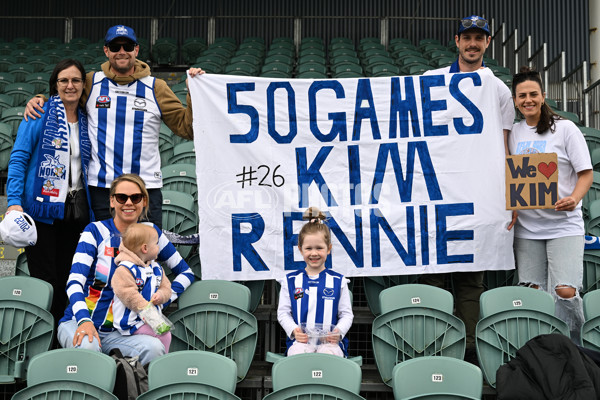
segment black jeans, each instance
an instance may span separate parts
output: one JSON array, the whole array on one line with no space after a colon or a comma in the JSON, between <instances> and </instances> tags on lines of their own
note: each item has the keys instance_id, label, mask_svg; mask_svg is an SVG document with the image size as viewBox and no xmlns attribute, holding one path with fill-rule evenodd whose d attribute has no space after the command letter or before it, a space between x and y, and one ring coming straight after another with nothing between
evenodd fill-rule
<instances>
[{"instance_id":1,"label":"black jeans","mask_svg":"<svg viewBox=\"0 0 600 400\"><path fill-rule=\"evenodd\" d=\"M99 221L112 218L110 207L110 189L89 186L90 199L92 208L96 221ZM147 189L149 196L149 207L147 220L162 228L162 196L161 189Z\"/></svg>"}]
</instances>

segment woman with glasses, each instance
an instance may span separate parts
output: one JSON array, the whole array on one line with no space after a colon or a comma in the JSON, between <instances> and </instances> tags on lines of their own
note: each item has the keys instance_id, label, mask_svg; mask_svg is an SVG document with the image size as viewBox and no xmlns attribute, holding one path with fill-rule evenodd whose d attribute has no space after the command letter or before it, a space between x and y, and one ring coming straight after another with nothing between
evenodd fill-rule
<instances>
[{"instance_id":1,"label":"woman with glasses","mask_svg":"<svg viewBox=\"0 0 600 400\"><path fill-rule=\"evenodd\" d=\"M146 217L148 210L148 192L142 178L134 174L124 174L112 181L110 188L110 203L112 218L91 223L83 231L76 250L67 284L67 291L70 303L58 327L58 341L64 348L77 347L99 351L107 354L114 348L119 348L124 356L138 356L141 363L146 364L166 352L159 338L147 335L130 335L134 332L119 332L114 326L128 319L129 310L115 311L112 306L114 296L111 281L117 267L113 259L118 255L121 242L121 234L131 225ZM175 277L171 287L171 299L162 305L166 307L184 291L193 281L193 273L187 264L159 228L151 223L147 223L158 232L159 253L156 260L171 269Z\"/></svg>"},{"instance_id":2,"label":"woman with glasses","mask_svg":"<svg viewBox=\"0 0 600 400\"><path fill-rule=\"evenodd\" d=\"M9 161L7 185L7 213L14 210L29 214L35 221L38 237L36 245L25 248L30 275L48 282L54 287L51 310L56 322L61 318L67 303L65 285L69 272L72 258L81 232L91 219L87 188L87 169L90 157L90 142L88 136L88 125L85 111L78 106L82 94L85 72L83 65L75 59L66 59L57 63L49 79L49 100L44 106L43 118L21 122Z\"/></svg>"},{"instance_id":3,"label":"woman with glasses","mask_svg":"<svg viewBox=\"0 0 600 400\"><path fill-rule=\"evenodd\" d=\"M520 73L514 75L512 87L514 104L524 119L514 125L509 138L509 149L511 154L556 153L558 158L558 198L553 209L541 209L521 210L513 215L513 221L509 227L515 226L514 247L520 285L541 289L550 292L556 300L556 315L569 325L572 339L577 339L583 319L582 301L578 292L582 285L583 274L584 226L580 202L591 186L593 175L589 151L582 133L575 124L554 114L546 102L541 79L538 72L522 67Z\"/></svg>"}]
</instances>

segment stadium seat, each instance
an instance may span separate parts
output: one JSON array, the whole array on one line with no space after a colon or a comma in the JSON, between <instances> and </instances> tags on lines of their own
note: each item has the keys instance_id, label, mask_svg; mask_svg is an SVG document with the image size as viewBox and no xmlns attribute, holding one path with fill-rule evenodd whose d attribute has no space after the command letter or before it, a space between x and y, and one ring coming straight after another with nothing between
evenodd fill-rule
<instances>
[{"instance_id":1,"label":"stadium seat","mask_svg":"<svg viewBox=\"0 0 600 400\"><path fill-rule=\"evenodd\" d=\"M581 293L583 295L587 293L595 290L600 289L600 250L584 249L583 264L583 279Z\"/></svg>"},{"instance_id":2,"label":"stadium seat","mask_svg":"<svg viewBox=\"0 0 600 400\"><path fill-rule=\"evenodd\" d=\"M177 144L174 148L173 158L171 159L170 164L182 163L187 164L195 164L196 160L195 161L195 156L194 143L191 141L184 141L184 142Z\"/></svg>"},{"instance_id":3,"label":"stadium seat","mask_svg":"<svg viewBox=\"0 0 600 400\"><path fill-rule=\"evenodd\" d=\"M324 75L327 73L327 69L324 64L317 63L313 62L306 62L308 63L299 64L297 68L297 73L299 74L307 72L316 72L320 73Z\"/></svg>"},{"instance_id":4,"label":"stadium seat","mask_svg":"<svg viewBox=\"0 0 600 400\"><path fill-rule=\"evenodd\" d=\"M230 306L241 309L245 311L250 311L251 307L251 292L248 287L236 282L221 280L203 280L192 283L185 292L187 294L180 299L178 305L180 309L193 306L199 304L221 304Z\"/></svg>"},{"instance_id":5,"label":"stadium seat","mask_svg":"<svg viewBox=\"0 0 600 400\"><path fill-rule=\"evenodd\" d=\"M12 96L6 94L0 93L0 116L2 115L2 111L5 109L13 107L14 103L14 100Z\"/></svg>"},{"instance_id":6,"label":"stadium seat","mask_svg":"<svg viewBox=\"0 0 600 400\"><path fill-rule=\"evenodd\" d=\"M177 63L177 39L168 37L164 37L156 40L152 47L151 53L152 55L152 60L156 63L162 65L171 65Z\"/></svg>"},{"instance_id":7,"label":"stadium seat","mask_svg":"<svg viewBox=\"0 0 600 400\"><path fill-rule=\"evenodd\" d=\"M161 169L163 182L163 190L172 190L190 194L197 202L197 191L196 166L192 164L177 163L163 166Z\"/></svg>"},{"instance_id":8,"label":"stadium seat","mask_svg":"<svg viewBox=\"0 0 600 400\"><path fill-rule=\"evenodd\" d=\"M30 276L27 260L26 253L24 252L17 256L15 271L15 275L18 276Z\"/></svg>"},{"instance_id":9,"label":"stadium seat","mask_svg":"<svg viewBox=\"0 0 600 400\"><path fill-rule=\"evenodd\" d=\"M10 42L3 42L5 43L0 43L0 55L10 55L13 51L17 49L16 45Z\"/></svg>"},{"instance_id":10,"label":"stadium seat","mask_svg":"<svg viewBox=\"0 0 600 400\"><path fill-rule=\"evenodd\" d=\"M14 142L12 137L5 137L3 134L0 138L0 171L7 171ZM7 125L1 123L0 125Z\"/></svg>"},{"instance_id":11,"label":"stadium seat","mask_svg":"<svg viewBox=\"0 0 600 400\"><path fill-rule=\"evenodd\" d=\"M569 120L578 125L581 123L579 116L575 113L566 111L558 110L554 109L553 111L564 119L565 119Z\"/></svg>"},{"instance_id":12,"label":"stadium seat","mask_svg":"<svg viewBox=\"0 0 600 400\"><path fill-rule=\"evenodd\" d=\"M34 66L26 63L16 63L9 66L7 71L13 74L15 78L15 82L23 82L27 75L34 72Z\"/></svg>"},{"instance_id":13,"label":"stadium seat","mask_svg":"<svg viewBox=\"0 0 600 400\"><path fill-rule=\"evenodd\" d=\"M47 66L49 62L47 58L45 56L41 55L35 55L27 58L26 63L32 65L34 68L34 72L40 72Z\"/></svg>"},{"instance_id":14,"label":"stadium seat","mask_svg":"<svg viewBox=\"0 0 600 400\"><path fill-rule=\"evenodd\" d=\"M425 399L443 399L480 400L482 395L482 372L478 367L465 361L447 357L440 356L436 357L423 357L402 362L394 367L392 380L393 384L394 400Z\"/></svg>"},{"instance_id":15,"label":"stadium seat","mask_svg":"<svg viewBox=\"0 0 600 400\"><path fill-rule=\"evenodd\" d=\"M371 76L375 77L388 76L395 76L399 75L399 68L396 66L392 64L376 64L378 65L373 65L371 69Z\"/></svg>"},{"instance_id":16,"label":"stadium seat","mask_svg":"<svg viewBox=\"0 0 600 400\"><path fill-rule=\"evenodd\" d=\"M353 63L347 62L341 62L343 63L336 64L334 68L334 72L336 76L337 77L340 73L345 72L351 72L362 75L363 74L363 70L361 66Z\"/></svg>"},{"instance_id":17,"label":"stadium seat","mask_svg":"<svg viewBox=\"0 0 600 400\"><path fill-rule=\"evenodd\" d=\"M293 57L290 56L286 54L275 54L267 56L264 60L265 65L266 64L273 63L282 63L288 65L292 65L293 63Z\"/></svg>"},{"instance_id":18,"label":"stadium seat","mask_svg":"<svg viewBox=\"0 0 600 400\"><path fill-rule=\"evenodd\" d=\"M591 159L594 172L595 171L600 172L600 148L598 148L591 151Z\"/></svg>"},{"instance_id":19,"label":"stadium seat","mask_svg":"<svg viewBox=\"0 0 600 400\"><path fill-rule=\"evenodd\" d=\"M27 387L14 395L12 399L16 400L35 399L80 399L99 400L118 399L112 393L116 378L116 364L112 358L100 352L82 349L56 349L36 356L31 360L29 370L27 374ZM102 371L101 375L97 371Z\"/></svg>"},{"instance_id":20,"label":"stadium seat","mask_svg":"<svg viewBox=\"0 0 600 400\"><path fill-rule=\"evenodd\" d=\"M288 74L290 74L292 70L292 66L291 65L279 62L272 62L274 63L264 64L261 70L261 74L270 71L279 71Z\"/></svg>"},{"instance_id":21,"label":"stadium seat","mask_svg":"<svg viewBox=\"0 0 600 400\"><path fill-rule=\"evenodd\" d=\"M351 55L347 54L343 54L341 55L337 55L333 57L330 57L330 64L334 67L339 64L345 62L356 64L360 64L360 60L358 57Z\"/></svg>"},{"instance_id":22,"label":"stadium seat","mask_svg":"<svg viewBox=\"0 0 600 400\"><path fill-rule=\"evenodd\" d=\"M234 362L226 357L209 352L190 350L167 354L152 361L148 369L148 378L149 390L136 398L138 400L189 399L240 400L233 394L235 390L237 377L236 372L237 367Z\"/></svg>"},{"instance_id":23,"label":"stadium seat","mask_svg":"<svg viewBox=\"0 0 600 400\"><path fill-rule=\"evenodd\" d=\"M229 286L233 285L235 289L228 287L224 290L220 289L222 281L198 281L189 287L179 298L179 309L168 316L174 325L170 351L193 350L207 351L225 356L233 360L237 366L237 381L243 380L247 373L253 358L258 336L258 330L256 318L247 309L236 307L230 303L239 301L230 296L238 296L244 293L243 300L249 303L250 299L250 291L242 285L228 282ZM220 285L215 289L214 284Z\"/></svg>"},{"instance_id":24,"label":"stadium seat","mask_svg":"<svg viewBox=\"0 0 600 400\"><path fill-rule=\"evenodd\" d=\"M312 354L300 354L278 360L272 367L273 392L264 397L264 400L293 400L307 399L348 400L363 399L359 394L362 375L360 367L355 363L341 357L325 354L310 353Z\"/></svg>"},{"instance_id":25,"label":"stadium seat","mask_svg":"<svg viewBox=\"0 0 600 400\"><path fill-rule=\"evenodd\" d=\"M228 74L240 75L251 76L256 76L258 73L258 68L255 64L243 62L238 62L230 64L225 67L225 73Z\"/></svg>"},{"instance_id":26,"label":"stadium seat","mask_svg":"<svg viewBox=\"0 0 600 400\"><path fill-rule=\"evenodd\" d=\"M363 278L363 288L369 309L376 316L381 315L381 307L379 301L379 296L382 291L390 287L398 285L418 283L419 275L392 275L390 276L372 276Z\"/></svg>"},{"instance_id":27,"label":"stadium seat","mask_svg":"<svg viewBox=\"0 0 600 400\"><path fill-rule=\"evenodd\" d=\"M395 365L406 360L426 356L445 356L463 359L466 346L465 327L463 322L452 314L453 310L453 298L451 293L443 289L431 286L418 284L408 284L391 287L382 291L379 297L380 301L381 313L373 322L372 335L373 350L377 367L383 381L386 385L391 386L392 372Z\"/></svg>"},{"instance_id":28,"label":"stadium seat","mask_svg":"<svg viewBox=\"0 0 600 400\"><path fill-rule=\"evenodd\" d=\"M52 49L56 48L58 44L62 43L62 40L56 37L45 37L40 40L40 44L44 45L46 49Z\"/></svg>"},{"instance_id":29,"label":"stadium seat","mask_svg":"<svg viewBox=\"0 0 600 400\"><path fill-rule=\"evenodd\" d=\"M551 294L541 290L518 286L508 286L485 291L480 298L480 319L476 328L476 349L480 367L486 380L490 386L495 387L496 381L496 372L500 366L514 358L517 350L523 346L527 341L540 334L559 333L569 336L569 329L566 323L554 316L555 303Z\"/></svg>"},{"instance_id":30,"label":"stadium seat","mask_svg":"<svg viewBox=\"0 0 600 400\"><path fill-rule=\"evenodd\" d=\"M26 76L24 82L33 85L33 93L37 94L40 93L49 93L49 85L50 73L35 72Z\"/></svg>"},{"instance_id":31,"label":"stadium seat","mask_svg":"<svg viewBox=\"0 0 600 400\"><path fill-rule=\"evenodd\" d=\"M14 101L15 106L25 106L28 100L32 98L36 92L35 91L35 86L29 83L21 81L6 85L4 88L4 94L12 96Z\"/></svg>"},{"instance_id":32,"label":"stadium seat","mask_svg":"<svg viewBox=\"0 0 600 400\"><path fill-rule=\"evenodd\" d=\"M204 38L196 37L190 37L186 38L181 46L181 52L183 63L188 64L192 64L201 54L207 47L206 41Z\"/></svg>"},{"instance_id":33,"label":"stadium seat","mask_svg":"<svg viewBox=\"0 0 600 400\"><path fill-rule=\"evenodd\" d=\"M91 42L88 38L80 37L74 37L68 42L77 49L82 50L87 48L87 47Z\"/></svg>"},{"instance_id":34,"label":"stadium seat","mask_svg":"<svg viewBox=\"0 0 600 400\"><path fill-rule=\"evenodd\" d=\"M12 128L13 140L16 139L17 131L18 133L18 128L24 116L24 112L25 108L20 106L18 107L13 107L5 109L2 112L1 122L9 124Z\"/></svg>"},{"instance_id":35,"label":"stadium seat","mask_svg":"<svg viewBox=\"0 0 600 400\"><path fill-rule=\"evenodd\" d=\"M518 275L514 269L512 270L493 270L484 271L484 279L483 283L485 290L493 289L499 287L509 286L513 286L518 284Z\"/></svg>"},{"instance_id":36,"label":"stadium seat","mask_svg":"<svg viewBox=\"0 0 600 400\"><path fill-rule=\"evenodd\" d=\"M299 79L327 79L327 75L323 73L315 71L307 71L297 74L295 77Z\"/></svg>"},{"instance_id":37,"label":"stadium seat","mask_svg":"<svg viewBox=\"0 0 600 400\"><path fill-rule=\"evenodd\" d=\"M191 194L168 190L161 190L163 198L162 215L162 221L163 229L173 232L180 235L190 235L198 233L198 221L196 207L194 199ZM184 259L192 250L190 245L175 245L176 248Z\"/></svg>"},{"instance_id":38,"label":"stadium seat","mask_svg":"<svg viewBox=\"0 0 600 400\"><path fill-rule=\"evenodd\" d=\"M242 55L237 55L232 57L229 61L231 64L241 62L248 63L254 65L255 67L259 67L262 61L262 58L255 55L247 54L240 54Z\"/></svg>"},{"instance_id":39,"label":"stadium seat","mask_svg":"<svg viewBox=\"0 0 600 400\"><path fill-rule=\"evenodd\" d=\"M21 276L9 276L0 278L0 339L0 383L5 384L25 379L29 361L33 356L48 351L52 343L54 327L54 319L49 311L52 300L53 288L49 283L36 278Z\"/></svg>"},{"instance_id":40,"label":"stadium seat","mask_svg":"<svg viewBox=\"0 0 600 400\"><path fill-rule=\"evenodd\" d=\"M17 63L26 63L28 58L31 55L24 49L17 49L12 52L10 56L12 57L16 64Z\"/></svg>"},{"instance_id":41,"label":"stadium seat","mask_svg":"<svg viewBox=\"0 0 600 400\"><path fill-rule=\"evenodd\" d=\"M284 79L291 78L291 73L287 73L283 71L275 70L268 70L266 71L261 73L260 76L261 77L280 78Z\"/></svg>"},{"instance_id":42,"label":"stadium seat","mask_svg":"<svg viewBox=\"0 0 600 400\"><path fill-rule=\"evenodd\" d=\"M592 236L600 236L600 200L593 200L588 206L588 216L586 226L586 233Z\"/></svg>"},{"instance_id":43,"label":"stadium seat","mask_svg":"<svg viewBox=\"0 0 600 400\"><path fill-rule=\"evenodd\" d=\"M583 296L583 306L585 321L581 329L581 346L596 351L600 351L600 290L593 290Z\"/></svg>"}]
</instances>

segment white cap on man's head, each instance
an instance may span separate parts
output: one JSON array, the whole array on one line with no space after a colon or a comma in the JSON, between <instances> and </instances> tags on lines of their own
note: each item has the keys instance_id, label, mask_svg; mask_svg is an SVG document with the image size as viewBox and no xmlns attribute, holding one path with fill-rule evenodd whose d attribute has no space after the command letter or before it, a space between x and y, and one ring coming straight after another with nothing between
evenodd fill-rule
<instances>
[{"instance_id":1,"label":"white cap on man's head","mask_svg":"<svg viewBox=\"0 0 600 400\"><path fill-rule=\"evenodd\" d=\"M37 241L37 232L34 220L27 214L23 212L15 210L11 210L6 212L3 220L0 224L0 237L5 243L18 248L22 247L35 245Z\"/></svg>"}]
</instances>

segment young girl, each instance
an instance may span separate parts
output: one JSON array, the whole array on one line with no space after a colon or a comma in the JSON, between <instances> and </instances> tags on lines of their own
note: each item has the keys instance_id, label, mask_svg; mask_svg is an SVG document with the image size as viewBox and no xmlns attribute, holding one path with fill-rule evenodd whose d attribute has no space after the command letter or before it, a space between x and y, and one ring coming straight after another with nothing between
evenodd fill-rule
<instances>
[{"instance_id":1,"label":"young girl","mask_svg":"<svg viewBox=\"0 0 600 400\"><path fill-rule=\"evenodd\" d=\"M118 266L112 279L112 285L115 295L112 307L114 317L113 326L125 335L132 334L144 334L156 337L161 341L165 348L165 353L168 353L171 340L171 333L167 332L158 336L149 325L145 324L138 314L142 310L150 303L158 306L167 302L171 295L171 286L161 266L154 261L158 255L159 251L157 230L152 226L141 223L137 223L128 227L122 236L122 241L119 251L119 255L115 258L115 262Z\"/></svg>"},{"instance_id":2,"label":"young girl","mask_svg":"<svg viewBox=\"0 0 600 400\"><path fill-rule=\"evenodd\" d=\"M317 209L311 207L303 214L303 219L308 221L301 230L298 237L298 247L306 264L305 269L289 273L281 285L278 312L278 321L287 334L287 355L315 352L332 354L344 357L347 353L348 340L345 336L351 326L353 319L352 306L346 280L341 274L325 269L325 262L332 249L330 230L324 222L326 216ZM317 324L321 324L325 327L336 326L327 337L326 343L315 346L309 343L309 336L302 328L303 323L309 332Z\"/></svg>"}]
</instances>

